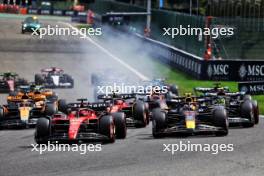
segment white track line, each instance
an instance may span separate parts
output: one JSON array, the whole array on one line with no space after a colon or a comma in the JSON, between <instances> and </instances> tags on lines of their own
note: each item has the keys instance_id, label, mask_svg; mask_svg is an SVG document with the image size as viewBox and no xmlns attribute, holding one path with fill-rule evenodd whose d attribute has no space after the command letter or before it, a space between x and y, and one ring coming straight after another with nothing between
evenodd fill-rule
<instances>
[{"instance_id":1,"label":"white track line","mask_svg":"<svg viewBox=\"0 0 264 176\"><path fill-rule=\"evenodd\" d=\"M113 59L115 60L128 69L139 77L140 79L145 80L149 80L151 79L141 73L137 70L123 61L123 60L119 58L113 54L108 50L93 40L88 36L84 33L83 33L77 28L73 26L69 23L63 22L58 22L61 23L70 27L75 30L79 31L79 34L82 36L98 48L103 52L109 56Z\"/></svg>"}]
</instances>

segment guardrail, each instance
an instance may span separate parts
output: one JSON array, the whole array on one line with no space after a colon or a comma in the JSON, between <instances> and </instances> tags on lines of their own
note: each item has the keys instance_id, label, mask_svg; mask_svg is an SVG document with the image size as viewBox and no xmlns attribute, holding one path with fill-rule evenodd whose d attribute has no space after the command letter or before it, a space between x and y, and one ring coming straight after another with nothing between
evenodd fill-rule
<instances>
[{"instance_id":1,"label":"guardrail","mask_svg":"<svg viewBox=\"0 0 264 176\"><path fill-rule=\"evenodd\" d=\"M182 71L195 78L201 80L227 81L236 81L240 82L251 81L264 81L264 60L205 60L201 57L197 56L175 47L164 43L141 35L137 33L135 36L141 38L152 52L153 56L157 58L158 57L160 61L167 64L172 67ZM106 20L102 23L107 25L107 19L113 18L113 14L104 14L102 20ZM129 19L124 19L124 24L129 23ZM121 16L119 12L118 17ZM124 31L124 29L121 30Z\"/></svg>"},{"instance_id":2,"label":"guardrail","mask_svg":"<svg viewBox=\"0 0 264 176\"><path fill-rule=\"evenodd\" d=\"M249 82L256 81L264 81L264 60L211 60L207 61L202 58L170 45L161 42L141 35L133 33L137 37L143 40L152 53L154 57L158 57L159 60L167 64L172 67L182 71L191 76L197 79L202 80L227 81ZM87 23L87 12L80 12L68 10L53 10L35 9L29 8L28 11L29 14L57 15L72 16L72 21ZM95 22L99 23L108 18L104 18L109 14L105 14L102 16L95 14ZM111 17L114 15L110 14Z\"/></svg>"}]
</instances>

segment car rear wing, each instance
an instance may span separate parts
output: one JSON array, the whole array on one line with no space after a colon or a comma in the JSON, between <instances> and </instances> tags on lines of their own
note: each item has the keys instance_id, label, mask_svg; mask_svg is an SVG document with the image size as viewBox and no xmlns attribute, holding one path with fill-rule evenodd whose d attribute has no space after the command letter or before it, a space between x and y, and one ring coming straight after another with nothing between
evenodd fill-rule
<instances>
[{"instance_id":1,"label":"car rear wing","mask_svg":"<svg viewBox=\"0 0 264 176\"><path fill-rule=\"evenodd\" d=\"M82 102L70 103L68 104L67 107L73 109L83 108L87 108L95 111L105 111L107 107L111 106L110 105L110 103L100 102L94 102L92 103L88 102L84 102L88 100L86 99L79 99L77 100Z\"/></svg>"},{"instance_id":2,"label":"car rear wing","mask_svg":"<svg viewBox=\"0 0 264 176\"><path fill-rule=\"evenodd\" d=\"M97 98L97 99L102 100L110 100L119 98L120 99L129 99L136 98L136 94L106 94L108 95L104 94L100 94L102 95L98 95Z\"/></svg>"},{"instance_id":3,"label":"car rear wing","mask_svg":"<svg viewBox=\"0 0 264 176\"><path fill-rule=\"evenodd\" d=\"M53 67L55 68L47 68L41 69L41 72L46 73L54 71L57 72L61 72L62 74L63 70L64 69L57 68Z\"/></svg>"},{"instance_id":4,"label":"car rear wing","mask_svg":"<svg viewBox=\"0 0 264 176\"><path fill-rule=\"evenodd\" d=\"M98 112L99 111L106 111L106 108L109 107L110 107L110 103L100 102L93 102L95 103L90 103L88 106L89 108L93 110Z\"/></svg>"}]
</instances>

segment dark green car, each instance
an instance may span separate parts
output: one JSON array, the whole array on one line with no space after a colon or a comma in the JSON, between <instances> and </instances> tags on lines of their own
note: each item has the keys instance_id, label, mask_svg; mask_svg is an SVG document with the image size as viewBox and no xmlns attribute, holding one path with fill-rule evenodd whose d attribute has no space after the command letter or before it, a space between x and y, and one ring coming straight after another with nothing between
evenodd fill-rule
<instances>
[{"instance_id":1,"label":"dark green car","mask_svg":"<svg viewBox=\"0 0 264 176\"><path fill-rule=\"evenodd\" d=\"M41 26L41 25L38 20L36 16L32 16L34 17L27 17L22 23L22 31L21 31L23 35L26 32L30 32L39 31L39 30Z\"/></svg>"}]
</instances>

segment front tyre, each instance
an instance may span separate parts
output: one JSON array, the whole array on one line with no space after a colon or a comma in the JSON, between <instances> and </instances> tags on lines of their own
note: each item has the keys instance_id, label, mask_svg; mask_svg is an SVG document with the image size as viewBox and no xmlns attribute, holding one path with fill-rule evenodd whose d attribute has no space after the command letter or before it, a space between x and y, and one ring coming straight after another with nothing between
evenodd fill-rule
<instances>
[{"instance_id":1,"label":"front tyre","mask_svg":"<svg viewBox=\"0 0 264 176\"><path fill-rule=\"evenodd\" d=\"M160 108L155 108L154 110L153 108L152 117L152 134L154 138L160 138L164 136L162 132L163 132L164 128L165 130L167 126L166 123L166 116L165 112L162 112Z\"/></svg>"},{"instance_id":2,"label":"front tyre","mask_svg":"<svg viewBox=\"0 0 264 176\"><path fill-rule=\"evenodd\" d=\"M249 120L247 121L249 122L246 122L242 123L242 126L246 128L248 128L253 127L255 123L254 112L253 105L251 101L252 100L247 99L249 100L244 101L241 106L241 117Z\"/></svg>"},{"instance_id":3,"label":"front tyre","mask_svg":"<svg viewBox=\"0 0 264 176\"><path fill-rule=\"evenodd\" d=\"M116 112L118 113L113 113L112 115L114 119L115 127L115 133L117 138L122 139L126 138L127 131L126 122L126 118L124 113L122 112Z\"/></svg>"},{"instance_id":4,"label":"front tyre","mask_svg":"<svg viewBox=\"0 0 264 176\"><path fill-rule=\"evenodd\" d=\"M107 116L102 116L99 121L99 133L107 137L109 139L107 139L103 142L110 143L114 143L115 141L115 126L113 118L111 115L105 115Z\"/></svg>"},{"instance_id":5,"label":"front tyre","mask_svg":"<svg viewBox=\"0 0 264 176\"><path fill-rule=\"evenodd\" d=\"M50 120L46 118L42 118L38 119L36 126L35 136L35 140L37 144L46 144L48 141L48 139L50 135Z\"/></svg>"},{"instance_id":6,"label":"front tyre","mask_svg":"<svg viewBox=\"0 0 264 176\"><path fill-rule=\"evenodd\" d=\"M135 127L139 128L144 127L146 127L148 123L147 114L145 108L145 103L141 101L137 101L134 105L133 110L134 108L134 111L133 116L136 121L135 126Z\"/></svg>"},{"instance_id":7,"label":"front tyre","mask_svg":"<svg viewBox=\"0 0 264 176\"><path fill-rule=\"evenodd\" d=\"M213 118L214 124L216 127L220 127L222 129L216 132L215 133L216 136L227 136L229 131L229 124L226 111L224 108L218 108L220 107L216 108L213 112L213 116L212 114Z\"/></svg>"}]
</instances>

